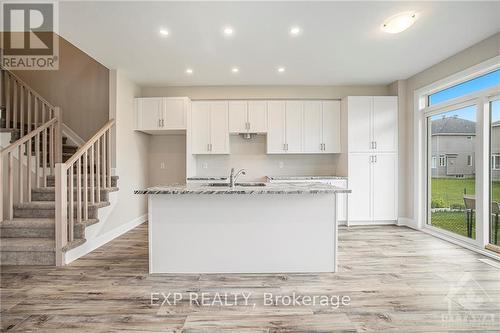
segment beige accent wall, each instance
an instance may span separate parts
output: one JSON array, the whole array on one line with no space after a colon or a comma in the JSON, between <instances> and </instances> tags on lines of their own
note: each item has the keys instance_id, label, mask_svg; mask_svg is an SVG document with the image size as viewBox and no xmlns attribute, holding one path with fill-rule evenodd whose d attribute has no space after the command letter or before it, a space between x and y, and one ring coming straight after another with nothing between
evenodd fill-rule
<instances>
[{"instance_id":1,"label":"beige accent wall","mask_svg":"<svg viewBox=\"0 0 500 333\"><path fill-rule=\"evenodd\" d=\"M476 44L417 74L403 81L398 81L401 86L400 92L400 102L402 107L400 113L400 158L407 162L400 164L400 182L404 187L400 187L400 196L404 204L400 209L400 217L414 218L414 203L415 195L413 179L415 170L413 133L414 127L414 91L461 71L485 61L496 56L500 55L500 32ZM401 155L402 151L405 155Z\"/></svg>"},{"instance_id":2,"label":"beige accent wall","mask_svg":"<svg viewBox=\"0 0 500 333\"><path fill-rule=\"evenodd\" d=\"M185 183L186 175L186 135L157 135L153 136L150 136L149 153L148 157L149 163L148 169L149 171L149 176L148 180L150 186L178 183Z\"/></svg>"},{"instance_id":3,"label":"beige accent wall","mask_svg":"<svg viewBox=\"0 0 500 333\"><path fill-rule=\"evenodd\" d=\"M63 122L85 140L89 139L108 119L109 91L109 70L82 51L61 37L59 37L59 69L54 71L15 71L14 73L18 76L43 97L51 104L62 108L63 116Z\"/></svg>"}]
</instances>

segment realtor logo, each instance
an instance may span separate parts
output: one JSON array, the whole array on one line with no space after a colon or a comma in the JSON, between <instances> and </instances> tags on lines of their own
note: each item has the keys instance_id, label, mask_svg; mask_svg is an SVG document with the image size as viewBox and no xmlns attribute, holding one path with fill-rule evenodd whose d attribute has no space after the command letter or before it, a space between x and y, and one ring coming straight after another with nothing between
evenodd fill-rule
<instances>
[{"instance_id":1,"label":"realtor logo","mask_svg":"<svg viewBox=\"0 0 500 333\"><path fill-rule=\"evenodd\" d=\"M57 10L57 2L31 2L27 3L15 2L4 2L2 5L2 28L1 61L2 67L12 70L54 70L58 69L58 49L57 22L56 18Z\"/></svg>"}]
</instances>

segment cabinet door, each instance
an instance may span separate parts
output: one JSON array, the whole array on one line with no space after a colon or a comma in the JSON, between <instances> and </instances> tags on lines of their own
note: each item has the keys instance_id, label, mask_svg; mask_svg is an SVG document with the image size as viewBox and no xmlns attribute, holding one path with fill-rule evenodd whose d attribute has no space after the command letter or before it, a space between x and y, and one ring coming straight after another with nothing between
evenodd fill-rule
<instances>
[{"instance_id":1,"label":"cabinet door","mask_svg":"<svg viewBox=\"0 0 500 333\"><path fill-rule=\"evenodd\" d=\"M340 153L341 151L340 119L340 101L324 101L322 107L323 105L322 120L322 141L324 145L324 153Z\"/></svg>"},{"instance_id":2,"label":"cabinet door","mask_svg":"<svg viewBox=\"0 0 500 333\"><path fill-rule=\"evenodd\" d=\"M248 113L249 131L253 133L267 133L267 101L248 101Z\"/></svg>"},{"instance_id":3,"label":"cabinet door","mask_svg":"<svg viewBox=\"0 0 500 333\"><path fill-rule=\"evenodd\" d=\"M303 101L286 101L285 129L286 147L286 151L289 153L299 153L303 151Z\"/></svg>"},{"instance_id":4,"label":"cabinet door","mask_svg":"<svg viewBox=\"0 0 500 333\"><path fill-rule=\"evenodd\" d=\"M322 137L321 133L322 129L322 106L321 101L305 101L304 104L304 152L311 153L318 153L322 152Z\"/></svg>"},{"instance_id":5,"label":"cabinet door","mask_svg":"<svg viewBox=\"0 0 500 333\"><path fill-rule=\"evenodd\" d=\"M229 139L228 116L228 105L226 101L220 102L210 102L211 117L210 121L211 149L212 154L229 154Z\"/></svg>"},{"instance_id":6,"label":"cabinet door","mask_svg":"<svg viewBox=\"0 0 500 333\"><path fill-rule=\"evenodd\" d=\"M393 152L397 151L398 120L398 112L397 97L393 96L375 96L373 104L373 140L376 146L375 150L381 152Z\"/></svg>"},{"instance_id":7,"label":"cabinet door","mask_svg":"<svg viewBox=\"0 0 500 333\"><path fill-rule=\"evenodd\" d=\"M164 129L186 129L186 118L187 100L183 98L165 98L164 101L164 118L163 116Z\"/></svg>"},{"instance_id":8,"label":"cabinet door","mask_svg":"<svg viewBox=\"0 0 500 333\"><path fill-rule=\"evenodd\" d=\"M139 98L137 103L138 109L138 129L147 130L154 130L161 129L160 122L161 117L163 113L163 98Z\"/></svg>"},{"instance_id":9,"label":"cabinet door","mask_svg":"<svg viewBox=\"0 0 500 333\"><path fill-rule=\"evenodd\" d=\"M209 146L210 142L210 102L193 102L192 105L191 128L191 148L193 154L209 154L210 152Z\"/></svg>"},{"instance_id":10,"label":"cabinet door","mask_svg":"<svg viewBox=\"0 0 500 333\"><path fill-rule=\"evenodd\" d=\"M247 101L228 101L229 123L229 129L230 133L244 133L249 131L246 127L248 121L247 112Z\"/></svg>"},{"instance_id":11,"label":"cabinet door","mask_svg":"<svg viewBox=\"0 0 500 333\"><path fill-rule=\"evenodd\" d=\"M371 171L370 154L363 153L361 154L349 154L348 161L348 167L349 187L352 192L348 197L349 202L348 207L350 221L371 221Z\"/></svg>"},{"instance_id":12,"label":"cabinet door","mask_svg":"<svg viewBox=\"0 0 500 333\"><path fill-rule=\"evenodd\" d=\"M267 154L274 153L284 153L285 136L285 101L268 101L268 119L267 150Z\"/></svg>"},{"instance_id":13,"label":"cabinet door","mask_svg":"<svg viewBox=\"0 0 500 333\"><path fill-rule=\"evenodd\" d=\"M374 158L372 178L373 190L373 220L379 221L384 220L397 220L397 159L396 154L375 154Z\"/></svg>"},{"instance_id":14,"label":"cabinet door","mask_svg":"<svg viewBox=\"0 0 500 333\"><path fill-rule=\"evenodd\" d=\"M367 152L371 151L371 114L373 99L373 97L367 96L357 96L353 97L348 97L348 152Z\"/></svg>"}]
</instances>

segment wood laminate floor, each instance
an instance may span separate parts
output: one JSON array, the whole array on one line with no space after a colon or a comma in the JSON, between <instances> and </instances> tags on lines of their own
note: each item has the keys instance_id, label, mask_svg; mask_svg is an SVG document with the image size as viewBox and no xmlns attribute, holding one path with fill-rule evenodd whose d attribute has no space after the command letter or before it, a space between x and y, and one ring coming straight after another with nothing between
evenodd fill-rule
<instances>
[{"instance_id":1,"label":"wood laminate floor","mask_svg":"<svg viewBox=\"0 0 500 333\"><path fill-rule=\"evenodd\" d=\"M333 274L256 274L212 275L148 275L147 225L144 224L66 267L61 268L51 267L6 266L1 268L1 330L11 332L110 332L119 331L142 332L420 332L477 331L500 332L500 269L479 260L487 258L418 231L396 226L354 227L341 229L339 248L340 272ZM286 298L276 301L275 297L294 295L301 296L330 297L328 304L306 304L286 305ZM349 305L335 307L336 297L349 296ZM233 296L244 294L248 297L248 304L240 297L237 305L232 305ZM265 304L265 296L273 295L273 305ZM159 305L167 296L171 304ZM151 303L151 294L161 300ZM182 299L173 304L174 294ZM206 295L205 303L200 302L202 295ZM197 305L193 295L200 297ZM218 303L218 295L225 304ZM231 298L222 298L227 293Z\"/></svg>"}]
</instances>

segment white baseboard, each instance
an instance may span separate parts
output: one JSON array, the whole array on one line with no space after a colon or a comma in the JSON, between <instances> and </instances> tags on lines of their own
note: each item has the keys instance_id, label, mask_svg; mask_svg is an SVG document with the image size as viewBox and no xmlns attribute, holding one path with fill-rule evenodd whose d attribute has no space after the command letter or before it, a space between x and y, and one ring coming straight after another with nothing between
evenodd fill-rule
<instances>
[{"instance_id":1,"label":"white baseboard","mask_svg":"<svg viewBox=\"0 0 500 333\"><path fill-rule=\"evenodd\" d=\"M354 221L350 220L349 222L349 226L368 226L387 225L395 225L397 224L396 221L392 220L382 221L369 221L371 220L365 221ZM346 225L346 221L339 221L339 225L344 226Z\"/></svg>"},{"instance_id":2,"label":"white baseboard","mask_svg":"<svg viewBox=\"0 0 500 333\"><path fill-rule=\"evenodd\" d=\"M405 226L416 230L420 230L420 227L419 229L418 225L414 219L404 217L400 217L399 219L398 217L397 225L400 226Z\"/></svg>"},{"instance_id":3,"label":"white baseboard","mask_svg":"<svg viewBox=\"0 0 500 333\"><path fill-rule=\"evenodd\" d=\"M135 219L130 221L123 225L105 233L91 240L89 240L83 244L71 250L66 253L65 257L66 265L77 259L89 253L111 241L116 238L133 229L143 223L147 221L148 215L144 214Z\"/></svg>"}]
</instances>

